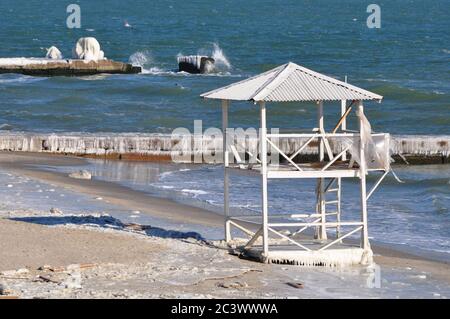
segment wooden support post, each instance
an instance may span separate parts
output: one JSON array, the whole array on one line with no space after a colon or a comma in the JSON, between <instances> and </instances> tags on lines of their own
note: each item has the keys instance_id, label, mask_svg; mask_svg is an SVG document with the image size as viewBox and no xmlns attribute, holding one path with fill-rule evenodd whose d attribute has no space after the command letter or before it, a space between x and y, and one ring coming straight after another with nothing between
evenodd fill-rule
<instances>
[{"instance_id":1,"label":"wooden support post","mask_svg":"<svg viewBox=\"0 0 450 319\"><path fill-rule=\"evenodd\" d=\"M223 152L224 174L224 209L225 231L225 240L227 243L231 241L231 234L229 214L229 173L227 169L229 165L229 153L227 145L228 141L227 140L228 116L228 109L229 101L225 100L222 100L222 123L223 145Z\"/></svg>"},{"instance_id":2,"label":"wooden support post","mask_svg":"<svg viewBox=\"0 0 450 319\"><path fill-rule=\"evenodd\" d=\"M323 101L318 101L318 122L319 132L323 132L324 130L324 124L323 105ZM318 152L319 156L319 160L322 162L324 159L324 142L323 138L319 138L319 148Z\"/></svg>"},{"instance_id":3,"label":"wooden support post","mask_svg":"<svg viewBox=\"0 0 450 319\"><path fill-rule=\"evenodd\" d=\"M363 122L361 118L363 116L364 110L362 101L358 101L358 112L360 115L359 121L360 139L360 173L361 203L361 221L363 225L361 232L361 247L365 250L369 249L368 232L367 209L366 179L367 168L365 156L365 146L363 142L365 139L364 133Z\"/></svg>"},{"instance_id":4,"label":"wooden support post","mask_svg":"<svg viewBox=\"0 0 450 319\"><path fill-rule=\"evenodd\" d=\"M347 111L346 100L342 100L341 103L341 118L343 118L342 121L341 126L341 130L344 131L347 129L346 116L343 115L345 115ZM342 160L345 161L347 160L347 155L345 152L342 157Z\"/></svg>"},{"instance_id":5,"label":"wooden support post","mask_svg":"<svg viewBox=\"0 0 450 319\"><path fill-rule=\"evenodd\" d=\"M261 172L262 199L261 205L262 209L262 217L263 239L263 257L266 258L268 257L269 248L268 219L268 204L267 165L267 134L266 111L265 102L259 102L260 106L260 144Z\"/></svg>"},{"instance_id":6,"label":"wooden support post","mask_svg":"<svg viewBox=\"0 0 450 319\"><path fill-rule=\"evenodd\" d=\"M318 184L317 191L319 192L317 197L318 199L317 208L318 206L318 212L321 216L321 225L319 231L319 239L325 240L327 239L326 226L326 219L325 198L325 194L324 190L325 184L325 178L318 178ZM318 120L319 132L325 132L324 124L323 101L318 101ZM319 143L319 151L318 149L319 156L319 161L322 162L324 161L324 151L325 145L323 137L321 137Z\"/></svg>"},{"instance_id":7,"label":"wooden support post","mask_svg":"<svg viewBox=\"0 0 450 319\"><path fill-rule=\"evenodd\" d=\"M339 178L337 178L337 216L336 220L337 224L336 233L336 238L339 238L341 235L341 224L340 226L341 220L341 206L342 186L342 180L339 176Z\"/></svg>"}]
</instances>

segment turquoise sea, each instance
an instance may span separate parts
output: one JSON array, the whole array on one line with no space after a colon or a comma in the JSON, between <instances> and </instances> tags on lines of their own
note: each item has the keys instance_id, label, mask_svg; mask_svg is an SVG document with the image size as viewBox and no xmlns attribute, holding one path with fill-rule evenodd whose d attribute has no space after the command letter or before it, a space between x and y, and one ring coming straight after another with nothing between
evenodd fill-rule
<instances>
[{"instance_id":1,"label":"turquoise sea","mask_svg":"<svg viewBox=\"0 0 450 319\"><path fill-rule=\"evenodd\" d=\"M415 0L377 1L381 8L381 29L369 29L366 24L368 5L374 1L353 0L221 1L149 1L86 0L72 1L81 7L81 29L68 29L66 8L70 1L50 0L1 0L0 5L0 57L45 56L45 49L55 44L68 58L77 39L83 36L97 37L107 57L115 60L140 62L148 72L141 75L96 76L87 78L35 78L13 75L0 75L0 124L16 130L36 131L117 132L169 132L178 126L191 127L194 119L202 119L205 126L218 126L220 113L215 103L202 101L199 94L291 61L341 79L348 75L349 82L385 96L384 103L367 106L368 116L376 130L400 134L450 134L450 2L446 0L423 1ZM223 54L220 73L212 76L193 76L175 73L177 54L212 53L216 44ZM288 104L271 107L271 125L285 128L310 127L315 119L315 109L309 105ZM258 122L249 104L234 106L231 116L235 125L254 126ZM326 111L333 115L338 110L331 106Z\"/></svg>"}]
</instances>

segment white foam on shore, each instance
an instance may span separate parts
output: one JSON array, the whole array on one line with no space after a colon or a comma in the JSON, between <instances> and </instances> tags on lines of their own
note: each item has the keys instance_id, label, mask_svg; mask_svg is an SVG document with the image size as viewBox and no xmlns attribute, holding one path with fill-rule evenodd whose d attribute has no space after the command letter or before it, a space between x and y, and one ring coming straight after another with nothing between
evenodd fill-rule
<instances>
[{"instance_id":1,"label":"white foam on shore","mask_svg":"<svg viewBox=\"0 0 450 319\"><path fill-rule=\"evenodd\" d=\"M188 193L194 195L195 197L199 195L205 195L209 193L207 192L202 190L186 189L182 189L181 192L186 193Z\"/></svg>"}]
</instances>

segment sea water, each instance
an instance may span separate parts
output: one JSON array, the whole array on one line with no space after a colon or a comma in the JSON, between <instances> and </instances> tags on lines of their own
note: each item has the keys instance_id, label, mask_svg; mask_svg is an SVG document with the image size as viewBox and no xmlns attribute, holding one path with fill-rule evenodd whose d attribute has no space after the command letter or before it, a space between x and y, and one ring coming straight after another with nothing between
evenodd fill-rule
<instances>
[{"instance_id":1,"label":"sea water","mask_svg":"<svg viewBox=\"0 0 450 319\"><path fill-rule=\"evenodd\" d=\"M61 1L17 0L1 0L0 5L0 57L44 57L48 48L53 45L59 48L65 57L71 58L71 51L79 37L96 36L107 58L142 65L145 73L138 75L112 75L108 76L36 78L20 75L0 75L0 126L17 131L114 132L169 132L178 127L192 127L194 119L203 120L205 127L221 127L219 103L198 98L200 94L291 61L342 80L347 76L349 82L384 96L383 104L367 103L366 112L375 130L401 134L450 134L450 29L448 0L423 1L417 0L377 1L381 8L381 29L367 28L367 6L374 1L348 0L337 1L327 0L314 1L286 0L282 4L272 1L244 1L235 0L216 2L201 0L194 3L179 0L161 1L78 0L81 10L81 29L67 29L66 3ZM316 121L316 107L312 104L287 103L269 106L269 126L284 128L312 128ZM177 72L177 58L179 54L186 55L197 54L213 56L217 61L218 71L211 75L192 75ZM258 125L257 109L248 103L234 103L230 111L230 124L246 127ZM327 127L334 127L339 109L339 102L325 106Z\"/></svg>"}]
</instances>

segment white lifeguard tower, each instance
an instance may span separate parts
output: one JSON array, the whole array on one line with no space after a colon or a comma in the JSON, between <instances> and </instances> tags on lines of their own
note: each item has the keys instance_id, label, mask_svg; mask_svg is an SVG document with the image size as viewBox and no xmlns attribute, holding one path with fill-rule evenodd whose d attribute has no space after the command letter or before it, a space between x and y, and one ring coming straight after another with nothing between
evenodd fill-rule
<instances>
[{"instance_id":1,"label":"white lifeguard tower","mask_svg":"<svg viewBox=\"0 0 450 319\"><path fill-rule=\"evenodd\" d=\"M229 243L233 241L232 235L237 229L250 237L240 248L243 254L267 263L286 263L310 266L333 266L371 263L372 256L368 234L367 201L390 170L389 134L373 134L369 123L364 115L363 100L382 102L381 96L308 69L293 63L288 63L256 76L203 94L204 99L217 99L222 101L223 132L228 131L228 109L231 101L249 101L260 106L260 128L258 138L259 157L247 152L246 156L240 155L235 140L223 135L225 241ZM268 209L268 179L317 179L316 206L310 213L295 214L293 211L283 215L271 215ZM271 134L267 131L266 120L266 102L298 102L317 102L318 120L317 127L308 133ZM261 177L261 214L257 216L235 216L230 213L229 195L230 175L235 173ZM347 220L341 210L342 178L360 179L360 218L356 220ZM325 132L323 107L325 102L340 102L340 119L331 132ZM284 153L276 142L283 139L302 141L297 149L289 154ZM303 163L297 160L305 150L312 147L318 149L318 162ZM358 131L347 130L347 116L356 108ZM377 171L380 176L368 192L366 188L366 175ZM274 164L268 162L268 153L278 153L283 162ZM256 160L250 164L250 158Z\"/></svg>"}]
</instances>

